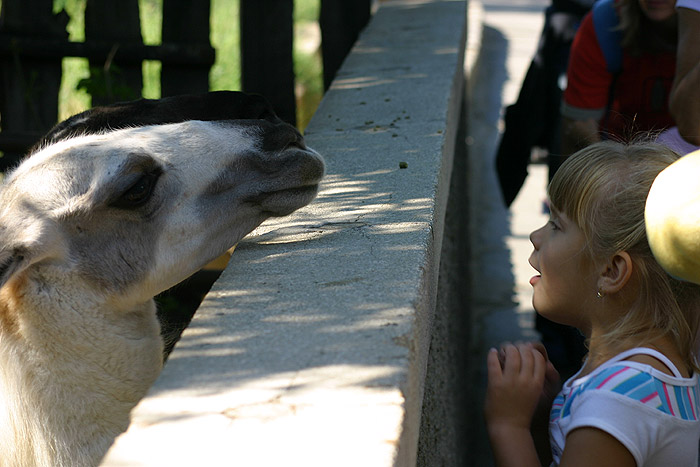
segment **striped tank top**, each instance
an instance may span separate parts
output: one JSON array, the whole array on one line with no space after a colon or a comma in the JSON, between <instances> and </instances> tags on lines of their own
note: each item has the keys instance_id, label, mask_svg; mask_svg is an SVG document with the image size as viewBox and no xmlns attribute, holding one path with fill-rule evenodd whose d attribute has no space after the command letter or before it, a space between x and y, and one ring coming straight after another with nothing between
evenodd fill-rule
<instances>
[{"instance_id":1,"label":"striped tank top","mask_svg":"<svg viewBox=\"0 0 700 467\"><path fill-rule=\"evenodd\" d=\"M683 457L682 464L665 464L670 465L697 465L698 441L700 437L700 386L697 375L685 379L672 362L660 352L646 348L635 348L622 353L598 367L591 373L582 377L575 375L567 381L554 401L550 414L550 435L555 466L562 455L567 434L576 428L589 427L601 429L619 440L634 456L638 465L662 465L666 462L682 460L676 456L681 451L691 454L696 464L684 463L690 459ZM663 373L646 364L625 360L632 356L641 354L649 355L664 363L674 376ZM649 439L659 440L659 446L650 445ZM675 443L676 447L675 453L669 457L670 449Z\"/></svg>"}]
</instances>

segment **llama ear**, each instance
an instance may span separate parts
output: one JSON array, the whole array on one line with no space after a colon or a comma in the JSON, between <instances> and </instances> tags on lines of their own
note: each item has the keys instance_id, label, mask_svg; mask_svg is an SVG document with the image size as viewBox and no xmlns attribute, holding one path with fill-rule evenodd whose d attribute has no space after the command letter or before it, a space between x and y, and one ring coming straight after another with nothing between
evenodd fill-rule
<instances>
[{"instance_id":1,"label":"llama ear","mask_svg":"<svg viewBox=\"0 0 700 467\"><path fill-rule=\"evenodd\" d=\"M57 235L55 230L50 227L51 223L32 222L31 218L27 216L17 223L5 224L0 224L0 287L4 286L10 279L25 270L33 264L48 257L60 254L59 250L61 237Z\"/></svg>"},{"instance_id":2,"label":"llama ear","mask_svg":"<svg viewBox=\"0 0 700 467\"><path fill-rule=\"evenodd\" d=\"M0 287L4 286L11 278L19 272L25 269L28 263L27 259L27 255L19 250L2 250L0 253Z\"/></svg>"}]
</instances>

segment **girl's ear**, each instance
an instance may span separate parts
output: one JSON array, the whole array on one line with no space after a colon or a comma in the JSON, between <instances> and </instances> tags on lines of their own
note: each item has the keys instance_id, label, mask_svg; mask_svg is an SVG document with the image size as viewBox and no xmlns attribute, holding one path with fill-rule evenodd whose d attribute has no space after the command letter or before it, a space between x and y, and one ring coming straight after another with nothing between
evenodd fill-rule
<instances>
[{"instance_id":1,"label":"girl's ear","mask_svg":"<svg viewBox=\"0 0 700 467\"><path fill-rule=\"evenodd\" d=\"M629 281L632 275L633 267L631 256L625 251L615 253L605 265L598 282L599 287L599 291L605 294L609 294L619 292Z\"/></svg>"}]
</instances>

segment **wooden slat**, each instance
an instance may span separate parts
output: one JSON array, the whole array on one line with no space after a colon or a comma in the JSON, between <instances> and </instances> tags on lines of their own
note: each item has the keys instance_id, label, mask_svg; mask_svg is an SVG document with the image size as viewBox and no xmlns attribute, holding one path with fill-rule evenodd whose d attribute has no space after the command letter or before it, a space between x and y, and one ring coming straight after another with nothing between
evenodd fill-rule
<instances>
[{"instance_id":1,"label":"wooden slat","mask_svg":"<svg viewBox=\"0 0 700 467\"><path fill-rule=\"evenodd\" d=\"M2 118L2 130L8 132L45 132L56 122L58 111L58 97L62 70L60 57L54 57L50 60L21 59L16 55L10 54L0 57L0 114ZM65 14L53 15L53 0L3 0L0 29L0 34L35 36L49 42L67 40L66 26L68 19ZM4 161L22 156L23 151L17 147L4 148Z\"/></svg>"},{"instance_id":2,"label":"wooden slat","mask_svg":"<svg viewBox=\"0 0 700 467\"><path fill-rule=\"evenodd\" d=\"M88 43L94 40L109 42L116 44L133 44L142 45L142 40L140 26L138 0L87 0L85 12L85 36ZM91 88L93 105L101 105L140 97L142 92L142 75L141 64L122 62L116 54L119 50L113 48L111 53L103 59L90 61L92 86Z\"/></svg>"},{"instance_id":3,"label":"wooden slat","mask_svg":"<svg viewBox=\"0 0 700 467\"><path fill-rule=\"evenodd\" d=\"M93 40L89 42L75 42L47 39L36 37L24 37L16 35L0 34L0 57L9 57L23 59L51 60L66 57L81 57L103 62L114 46L116 42ZM209 68L215 61L215 52L212 46L202 44L166 43L156 46L149 46L137 43L118 43L118 47L115 57L122 63L136 64L144 60L158 60L165 64L198 68Z\"/></svg>"},{"instance_id":4,"label":"wooden slat","mask_svg":"<svg viewBox=\"0 0 700 467\"><path fill-rule=\"evenodd\" d=\"M242 86L244 91L261 94L268 98L276 112L282 119L291 124L296 124L296 106L294 90L293 49L293 0L240 0L241 66Z\"/></svg>"},{"instance_id":5,"label":"wooden slat","mask_svg":"<svg viewBox=\"0 0 700 467\"><path fill-rule=\"evenodd\" d=\"M321 0L321 8L319 21L321 30L322 40L323 74L325 91L329 88L331 83L342 63L356 41L360 32L367 24L371 16L371 0Z\"/></svg>"},{"instance_id":6,"label":"wooden slat","mask_svg":"<svg viewBox=\"0 0 700 467\"><path fill-rule=\"evenodd\" d=\"M205 51L211 50L211 61L201 63L207 67L191 67L191 62L179 63L164 61L161 70L161 95L165 97L174 95L206 92L209 88L209 68L214 62L213 49L209 43L210 31L210 5L208 1L194 0L164 0L163 7L163 21L162 38L163 42L185 49L189 47Z\"/></svg>"}]
</instances>

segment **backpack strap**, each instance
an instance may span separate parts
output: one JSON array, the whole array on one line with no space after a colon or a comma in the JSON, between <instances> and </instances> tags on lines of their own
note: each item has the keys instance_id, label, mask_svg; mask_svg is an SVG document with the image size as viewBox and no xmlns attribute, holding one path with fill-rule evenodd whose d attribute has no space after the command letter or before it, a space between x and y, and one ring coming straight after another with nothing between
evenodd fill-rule
<instances>
[{"instance_id":1,"label":"backpack strap","mask_svg":"<svg viewBox=\"0 0 700 467\"><path fill-rule=\"evenodd\" d=\"M622 67L622 49L621 44L622 36L622 32L619 26L619 16L615 6L615 0L597 0L592 8L593 24L597 40L603 54L606 64L607 71L613 75L613 78L608 93L608 98L604 116L601 121L600 128L600 132L603 139L608 139L607 129L609 128L610 113L615 94L617 79Z\"/></svg>"},{"instance_id":2,"label":"backpack strap","mask_svg":"<svg viewBox=\"0 0 700 467\"><path fill-rule=\"evenodd\" d=\"M602 51L607 65L607 69L610 73L615 74L620 71L622 60L622 48L621 46L622 32L619 28L619 16L616 9L614 0L598 0L593 6L592 11L594 27L597 39Z\"/></svg>"}]
</instances>

